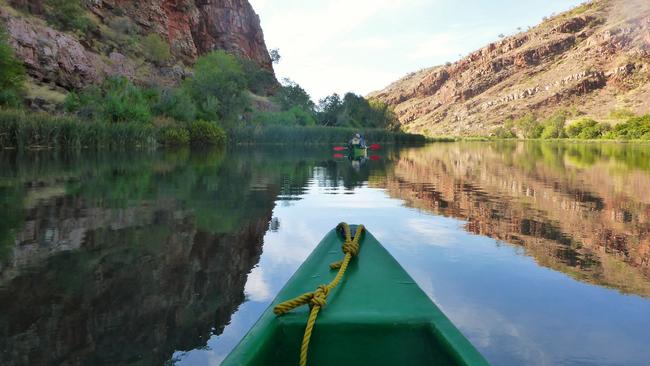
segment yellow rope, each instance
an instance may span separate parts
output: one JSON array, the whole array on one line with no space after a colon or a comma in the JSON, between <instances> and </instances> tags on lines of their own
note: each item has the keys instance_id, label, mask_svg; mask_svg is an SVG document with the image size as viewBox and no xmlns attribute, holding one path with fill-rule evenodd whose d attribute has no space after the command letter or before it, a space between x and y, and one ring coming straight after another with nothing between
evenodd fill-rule
<instances>
[{"instance_id":1,"label":"yellow rope","mask_svg":"<svg viewBox=\"0 0 650 366\"><path fill-rule=\"evenodd\" d=\"M302 305L309 304L311 310L308 319L301 347L300 358L300 366L306 366L307 362L307 354L310 340L316 319L321 308L325 306L328 294L333 289L338 285L346 271L352 257L357 256L359 252L359 243L364 229L363 225L359 225L353 239L351 236L349 225L345 223L340 223L336 229L342 228L344 230L345 238L342 250L345 255L341 261L330 264L330 269L338 269L338 272L333 280L329 284L321 285L314 291L303 294L295 298L281 303L275 306L273 311L277 316L282 315Z\"/></svg>"}]
</instances>

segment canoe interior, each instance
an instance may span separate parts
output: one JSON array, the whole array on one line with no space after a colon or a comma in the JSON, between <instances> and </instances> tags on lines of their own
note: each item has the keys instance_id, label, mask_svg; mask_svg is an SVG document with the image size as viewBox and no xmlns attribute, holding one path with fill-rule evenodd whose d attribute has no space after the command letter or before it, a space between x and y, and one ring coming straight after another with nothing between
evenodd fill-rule
<instances>
[{"instance_id":1,"label":"canoe interior","mask_svg":"<svg viewBox=\"0 0 650 366\"><path fill-rule=\"evenodd\" d=\"M373 236L368 232L362 240L359 257L352 261L340 285L329 294L327 305L323 308L317 319L309 349L308 365L488 365L483 358ZM304 306L277 318L272 312L272 307L278 303L314 289L319 285L330 281L336 275L327 265L342 258L341 237L333 230L323 240L284 287L270 307L224 362L224 365L298 365L300 348L309 308Z\"/></svg>"}]
</instances>

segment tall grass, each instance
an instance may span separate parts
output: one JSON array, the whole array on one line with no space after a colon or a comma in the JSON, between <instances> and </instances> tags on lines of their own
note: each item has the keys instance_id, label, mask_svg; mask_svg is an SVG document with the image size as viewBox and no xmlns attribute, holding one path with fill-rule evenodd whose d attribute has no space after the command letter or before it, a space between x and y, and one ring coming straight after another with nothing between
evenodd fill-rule
<instances>
[{"instance_id":1,"label":"tall grass","mask_svg":"<svg viewBox=\"0 0 650 366\"><path fill-rule=\"evenodd\" d=\"M20 149L39 148L103 148L114 148L153 145L155 143L153 127L147 124L137 123L115 123L111 124L99 122L87 121L72 117L55 117L42 114L26 113L22 111L0 110L0 148L16 148Z\"/></svg>"},{"instance_id":2,"label":"tall grass","mask_svg":"<svg viewBox=\"0 0 650 366\"><path fill-rule=\"evenodd\" d=\"M277 144L298 145L321 144L344 144L357 132L362 132L368 144L377 143L389 143L420 144L426 142L424 136L412 134L393 132L381 129L363 129L336 127L314 126L293 126L271 125L266 126L258 125L250 125L236 128L230 131L231 142L238 144Z\"/></svg>"}]
</instances>

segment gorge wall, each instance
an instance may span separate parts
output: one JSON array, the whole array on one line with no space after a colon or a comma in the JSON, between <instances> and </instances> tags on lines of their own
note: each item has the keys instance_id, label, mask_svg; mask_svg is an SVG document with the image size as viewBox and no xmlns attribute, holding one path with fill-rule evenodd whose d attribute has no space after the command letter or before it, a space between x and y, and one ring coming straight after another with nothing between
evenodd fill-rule
<instances>
[{"instance_id":1,"label":"gorge wall","mask_svg":"<svg viewBox=\"0 0 650 366\"><path fill-rule=\"evenodd\" d=\"M385 88L369 95L393 106L404 129L434 135L486 135L510 118L517 118L531 112L544 117L561 108L570 108L579 113L602 119L614 108L625 108L637 113L647 113L650 109L650 2L643 0L596 0L549 19L537 26L488 45L455 62L422 70L411 74Z\"/></svg>"},{"instance_id":2,"label":"gorge wall","mask_svg":"<svg viewBox=\"0 0 650 366\"><path fill-rule=\"evenodd\" d=\"M115 0L93 0L82 2L89 24L85 31L60 31L44 21L46 9L42 1L11 0L8 4L0 2L0 19L6 26L9 39L17 54L25 63L28 73L35 81L66 89L80 88L99 81L109 75L123 75L138 82L175 83L185 75L187 66L191 66L197 57L216 49L223 49L253 61L268 70L272 70L272 63L265 42L259 18L247 0L153 0L137 1ZM141 47L141 39L150 34L156 34L169 43L172 59L162 64L149 61L144 57Z\"/></svg>"}]
</instances>

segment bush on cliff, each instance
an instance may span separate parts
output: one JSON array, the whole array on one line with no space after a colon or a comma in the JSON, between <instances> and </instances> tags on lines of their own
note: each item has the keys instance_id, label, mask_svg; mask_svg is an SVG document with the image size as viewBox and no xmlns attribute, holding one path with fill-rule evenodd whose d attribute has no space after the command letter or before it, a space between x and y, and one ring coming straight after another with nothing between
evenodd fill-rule
<instances>
[{"instance_id":1,"label":"bush on cliff","mask_svg":"<svg viewBox=\"0 0 650 366\"><path fill-rule=\"evenodd\" d=\"M90 20L86 17L86 13L81 0L45 0L44 3L45 7L44 12L47 20L56 27L62 30L75 30L86 31L91 24Z\"/></svg>"},{"instance_id":2,"label":"bush on cliff","mask_svg":"<svg viewBox=\"0 0 650 366\"><path fill-rule=\"evenodd\" d=\"M24 91L23 87L25 79L25 73L23 65L15 56L13 48L8 44L6 32L4 30L4 25L0 22L0 106L19 107L22 103L22 95Z\"/></svg>"},{"instance_id":3,"label":"bush on cliff","mask_svg":"<svg viewBox=\"0 0 650 366\"><path fill-rule=\"evenodd\" d=\"M168 62L172 58L169 45L165 40L163 40L158 34L152 33L142 39L141 44L146 58L150 61L158 65L163 65Z\"/></svg>"}]
</instances>

